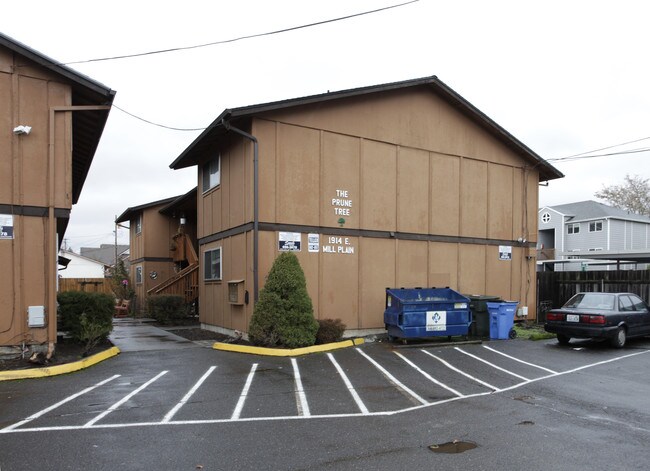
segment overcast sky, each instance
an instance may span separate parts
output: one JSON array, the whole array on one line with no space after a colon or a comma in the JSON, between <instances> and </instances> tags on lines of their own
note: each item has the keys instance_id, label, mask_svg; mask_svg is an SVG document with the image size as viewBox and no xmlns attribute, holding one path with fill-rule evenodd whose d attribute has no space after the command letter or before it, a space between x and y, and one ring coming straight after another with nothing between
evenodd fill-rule
<instances>
[{"instance_id":1,"label":"overcast sky","mask_svg":"<svg viewBox=\"0 0 650 471\"><path fill-rule=\"evenodd\" d=\"M310 28L183 51L132 58L76 64L69 66L117 91L115 105L146 120L177 128L205 128L223 109L345 89L435 75L545 159L556 159L650 136L649 6L643 1L447 1L421 0L401 7ZM398 4L405 0L308 1L304 0L171 1L115 0L110 2L33 0L7 3L0 18L0 31L58 61L69 62L203 44L289 28ZM173 131L145 123L113 108L78 204L73 209L65 240L73 249L113 242L114 219L126 208L185 193L196 185L196 168L173 172L168 166L201 131ZM621 183L627 174L650 178L649 152L552 163L567 176L540 188L540 205L553 205L592 199L601 186ZM650 147L649 139L607 152ZM118 230L119 242L128 244L128 231Z\"/></svg>"}]
</instances>

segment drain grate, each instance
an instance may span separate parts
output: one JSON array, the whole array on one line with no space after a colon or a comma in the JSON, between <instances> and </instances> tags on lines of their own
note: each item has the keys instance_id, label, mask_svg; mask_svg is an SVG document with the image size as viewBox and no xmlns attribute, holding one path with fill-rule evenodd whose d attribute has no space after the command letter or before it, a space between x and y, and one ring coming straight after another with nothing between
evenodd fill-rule
<instances>
[{"instance_id":1,"label":"drain grate","mask_svg":"<svg viewBox=\"0 0 650 471\"><path fill-rule=\"evenodd\" d=\"M476 443L468 441L453 440L455 441L439 444L430 445L429 449L435 453L445 453L449 454L460 453L479 447Z\"/></svg>"}]
</instances>

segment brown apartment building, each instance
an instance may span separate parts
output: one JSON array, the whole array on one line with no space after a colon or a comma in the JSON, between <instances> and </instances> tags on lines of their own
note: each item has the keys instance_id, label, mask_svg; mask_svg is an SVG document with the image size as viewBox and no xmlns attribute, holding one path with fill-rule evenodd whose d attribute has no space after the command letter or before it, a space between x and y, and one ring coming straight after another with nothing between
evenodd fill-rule
<instances>
[{"instance_id":1,"label":"brown apartment building","mask_svg":"<svg viewBox=\"0 0 650 471\"><path fill-rule=\"evenodd\" d=\"M110 111L115 91L0 33L0 227L0 259L3 263L3 274L0 278L0 349L23 344L52 349L57 336L56 305L58 251L69 221L71 208L78 200Z\"/></svg>"},{"instance_id":2,"label":"brown apartment building","mask_svg":"<svg viewBox=\"0 0 650 471\"><path fill-rule=\"evenodd\" d=\"M561 173L434 76L425 78L226 110L169 166L174 169L198 167L197 222L200 266L200 319L204 327L220 331L247 330L254 304L275 257L283 250L295 251L306 275L308 288L317 318L341 318L351 332L382 330L386 287L450 287L466 294L488 294L519 301L532 318L535 314L535 255L539 182L563 177Z\"/></svg>"},{"instance_id":3,"label":"brown apartment building","mask_svg":"<svg viewBox=\"0 0 650 471\"><path fill-rule=\"evenodd\" d=\"M135 311L143 311L146 307L146 297L152 294L175 294L184 296L189 304L198 296L198 267L196 235L196 188L185 194L128 208L116 219L116 223L130 222L130 280L135 293Z\"/></svg>"}]
</instances>

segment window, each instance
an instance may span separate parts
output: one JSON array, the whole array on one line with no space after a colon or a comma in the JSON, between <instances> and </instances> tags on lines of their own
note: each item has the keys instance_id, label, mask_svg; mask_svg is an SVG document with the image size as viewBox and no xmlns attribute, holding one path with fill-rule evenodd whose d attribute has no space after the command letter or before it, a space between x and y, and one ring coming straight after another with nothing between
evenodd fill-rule
<instances>
[{"instance_id":1,"label":"window","mask_svg":"<svg viewBox=\"0 0 650 471\"><path fill-rule=\"evenodd\" d=\"M589 232L599 232L603 230L603 222L602 220L600 221L593 221L589 223Z\"/></svg>"},{"instance_id":2,"label":"window","mask_svg":"<svg viewBox=\"0 0 650 471\"><path fill-rule=\"evenodd\" d=\"M645 304L638 296L630 294L629 297L634 305L635 309L634 310L647 312L647 309Z\"/></svg>"},{"instance_id":3,"label":"window","mask_svg":"<svg viewBox=\"0 0 650 471\"><path fill-rule=\"evenodd\" d=\"M589 248L588 251L591 252L601 251L604 249L600 247L598 248Z\"/></svg>"},{"instance_id":4,"label":"window","mask_svg":"<svg viewBox=\"0 0 650 471\"><path fill-rule=\"evenodd\" d=\"M551 221L551 217L550 213L546 212L544 212L541 217L541 221L544 223L548 223Z\"/></svg>"},{"instance_id":5,"label":"window","mask_svg":"<svg viewBox=\"0 0 650 471\"><path fill-rule=\"evenodd\" d=\"M137 266L136 269L135 274L135 278L136 284L142 284L143 280L142 273L142 266Z\"/></svg>"},{"instance_id":6,"label":"window","mask_svg":"<svg viewBox=\"0 0 650 471\"><path fill-rule=\"evenodd\" d=\"M141 213L137 215L135 219L135 232L136 234L140 234L142 230L142 215Z\"/></svg>"},{"instance_id":7,"label":"window","mask_svg":"<svg viewBox=\"0 0 650 471\"><path fill-rule=\"evenodd\" d=\"M217 280L221 280L222 276L221 261L221 247L211 250L207 250L204 255L204 281Z\"/></svg>"},{"instance_id":8,"label":"window","mask_svg":"<svg viewBox=\"0 0 650 471\"><path fill-rule=\"evenodd\" d=\"M580 232L580 225L579 223L576 223L572 224L568 224L567 227L568 234L576 234Z\"/></svg>"},{"instance_id":9,"label":"window","mask_svg":"<svg viewBox=\"0 0 650 471\"><path fill-rule=\"evenodd\" d=\"M619 310L622 311L634 311L635 309L634 305L630 298L627 296L620 296L619 301Z\"/></svg>"},{"instance_id":10,"label":"window","mask_svg":"<svg viewBox=\"0 0 650 471\"><path fill-rule=\"evenodd\" d=\"M216 158L204 164L202 168L202 181L203 193L219 185L220 183L220 154Z\"/></svg>"}]
</instances>

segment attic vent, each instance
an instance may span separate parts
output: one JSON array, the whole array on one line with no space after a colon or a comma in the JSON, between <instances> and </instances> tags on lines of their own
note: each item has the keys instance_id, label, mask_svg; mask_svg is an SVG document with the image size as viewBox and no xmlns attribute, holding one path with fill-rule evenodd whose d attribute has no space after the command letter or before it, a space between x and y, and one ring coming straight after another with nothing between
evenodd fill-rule
<instances>
[{"instance_id":1,"label":"attic vent","mask_svg":"<svg viewBox=\"0 0 650 471\"><path fill-rule=\"evenodd\" d=\"M551 217L550 213L546 212L544 212L541 217L541 221L544 223L549 223L551 219Z\"/></svg>"}]
</instances>

